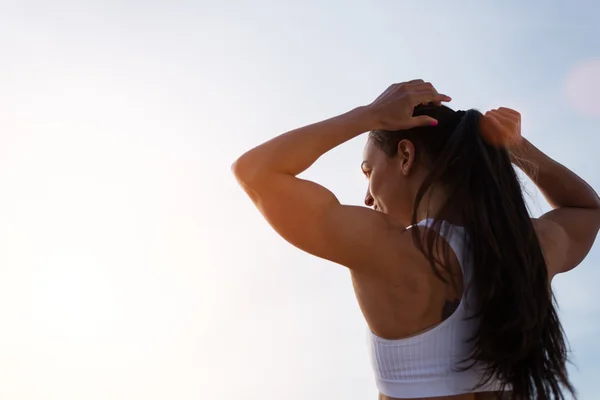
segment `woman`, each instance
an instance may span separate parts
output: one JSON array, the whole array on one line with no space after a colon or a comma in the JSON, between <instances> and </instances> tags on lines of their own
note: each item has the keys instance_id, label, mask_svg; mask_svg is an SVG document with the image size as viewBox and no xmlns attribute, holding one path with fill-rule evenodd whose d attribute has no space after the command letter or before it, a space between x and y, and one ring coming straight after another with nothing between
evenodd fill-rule
<instances>
[{"instance_id":1,"label":"woman","mask_svg":"<svg viewBox=\"0 0 600 400\"><path fill-rule=\"evenodd\" d=\"M553 276L575 268L589 252L600 226L600 199L593 189L571 171L549 158L520 135L520 114L505 107L482 115L479 111L456 112L441 104L452 99L437 92L432 84L417 80L391 86L370 105L359 107L337 117L285 133L245 153L232 166L235 176L272 227L291 244L309 253L349 268L357 297L369 328L369 346L380 399L564 399L567 392L574 393L566 371L566 345L550 286ZM330 191L320 185L296 177L329 150L365 132L370 132L361 167L369 182L365 203L369 208L342 205ZM554 208L536 220L529 216L511 160L524 169Z\"/></svg>"}]
</instances>

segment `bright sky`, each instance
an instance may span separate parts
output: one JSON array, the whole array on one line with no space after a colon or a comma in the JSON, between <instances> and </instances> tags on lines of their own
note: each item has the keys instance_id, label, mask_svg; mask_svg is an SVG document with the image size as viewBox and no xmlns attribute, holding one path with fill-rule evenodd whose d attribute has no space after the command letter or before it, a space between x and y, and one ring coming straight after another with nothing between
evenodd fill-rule
<instances>
[{"instance_id":1,"label":"bright sky","mask_svg":"<svg viewBox=\"0 0 600 400\"><path fill-rule=\"evenodd\" d=\"M236 183L228 168L238 155L274 135L367 104L390 84L419 77L433 82L440 91L452 96L455 109L509 106L522 111L524 134L545 152L574 170L600 191L599 137L600 49L600 8L595 0L560 2L402 1L214 1L17 1L0 2L0 207L0 398L9 400L232 399L376 399L376 390L366 353L366 328L353 294L347 270L300 252L275 235ZM576 271L556 279L555 286L576 366L569 370L583 400L596 400L600 333L600 249L598 245ZM343 202L361 205L366 185L359 168L364 137L359 137L324 156L306 175L333 190ZM530 184L532 213L537 216L549 207Z\"/></svg>"}]
</instances>

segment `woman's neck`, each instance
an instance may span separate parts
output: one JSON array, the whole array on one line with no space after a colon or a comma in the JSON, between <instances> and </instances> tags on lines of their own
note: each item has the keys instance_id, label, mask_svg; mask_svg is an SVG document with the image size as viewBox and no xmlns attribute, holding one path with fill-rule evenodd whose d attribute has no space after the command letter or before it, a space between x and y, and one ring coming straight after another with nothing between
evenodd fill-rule
<instances>
[{"instance_id":1,"label":"woman's neck","mask_svg":"<svg viewBox=\"0 0 600 400\"><path fill-rule=\"evenodd\" d=\"M429 189L421 201L417 215L417 223L428 218L438 218L446 221L454 225L462 225L463 220L462 217L452 204L448 205L446 191L438 187Z\"/></svg>"}]
</instances>

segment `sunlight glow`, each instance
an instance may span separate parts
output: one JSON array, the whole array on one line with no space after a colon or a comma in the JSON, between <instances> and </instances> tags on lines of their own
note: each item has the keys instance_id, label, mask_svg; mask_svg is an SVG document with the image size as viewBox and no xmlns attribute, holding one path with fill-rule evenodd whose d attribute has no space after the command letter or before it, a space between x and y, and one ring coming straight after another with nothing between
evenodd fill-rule
<instances>
[{"instance_id":1,"label":"sunlight glow","mask_svg":"<svg viewBox=\"0 0 600 400\"><path fill-rule=\"evenodd\" d=\"M600 116L600 103L598 100L598 93L600 93L600 59L591 59L580 62L571 69L566 80L564 89L568 103L572 107L579 113L590 116Z\"/></svg>"}]
</instances>

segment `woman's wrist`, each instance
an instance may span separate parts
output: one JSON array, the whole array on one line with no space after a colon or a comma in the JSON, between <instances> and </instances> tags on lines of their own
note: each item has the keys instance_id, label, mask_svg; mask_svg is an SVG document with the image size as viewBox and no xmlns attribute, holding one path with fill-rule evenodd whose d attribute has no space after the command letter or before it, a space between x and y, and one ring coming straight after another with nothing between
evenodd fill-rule
<instances>
[{"instance_id":1,"label":"woman's wrist","mask_svg":"<svg viewBox=\"0 0 600 400\"><path fill-rule=\"evenodd\" d=\"M519 144L508 149L510 157L512 162L518 166L521 166L520 163L524 162L530 165L531 163L535 162L534 157L534 147L527 139L522 137Z\"/></svg>"},{"instance_id":2,"label":"woman's wrist","mask_svg":"<svg viewBox=\"0 0 600 400\"><path fill-rule=\"evenodd\" d=\"M372 109L368 106L360 106L351 110L346 114L352 121L352 123L356 125L363 133L377 129L377 120L375 115Z\"/></svg>"},{"instance_id":3,"label":"woman's wrist","mask_svg":"<svg viewBox=\"0 0 600 400\"><path fill-rule=\"evenodd\" d=\"M511 152L512 152L519 156L525 156L530 152L532 145L525 137L521 137L519 143L511 148Z\"/></svg>"}]
</instances>

